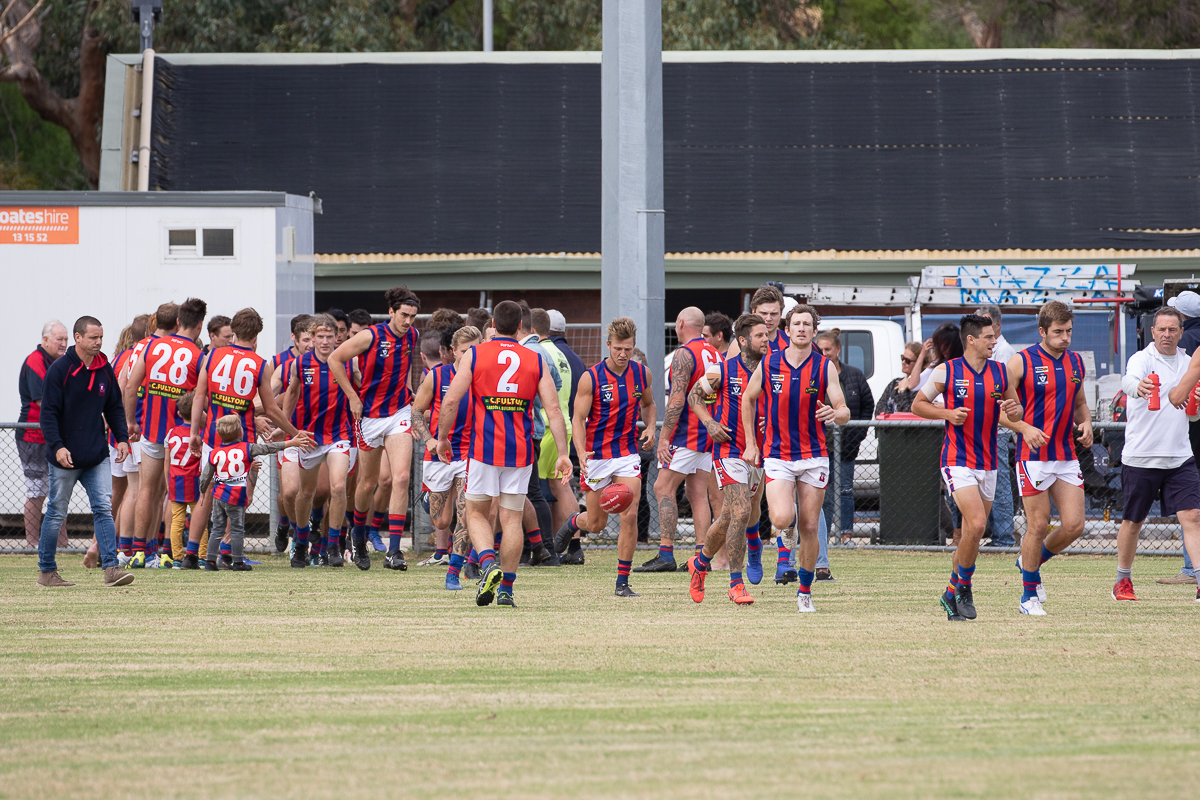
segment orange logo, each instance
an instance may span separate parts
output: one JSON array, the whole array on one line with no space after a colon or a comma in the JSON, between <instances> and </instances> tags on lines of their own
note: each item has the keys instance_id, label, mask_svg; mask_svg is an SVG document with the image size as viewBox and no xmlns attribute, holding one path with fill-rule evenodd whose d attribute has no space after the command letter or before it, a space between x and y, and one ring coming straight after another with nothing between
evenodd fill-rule
<instances>
[{"instance_id":1,"label":"orange logo","mask_svg":"<svg viewBox=\"0 0 1200 800\"><path fill-rule=\"evenodd\" d=\"M78 244L79 212L78 207L0 207L0 244Z\"/></svg>"}]
</instances>

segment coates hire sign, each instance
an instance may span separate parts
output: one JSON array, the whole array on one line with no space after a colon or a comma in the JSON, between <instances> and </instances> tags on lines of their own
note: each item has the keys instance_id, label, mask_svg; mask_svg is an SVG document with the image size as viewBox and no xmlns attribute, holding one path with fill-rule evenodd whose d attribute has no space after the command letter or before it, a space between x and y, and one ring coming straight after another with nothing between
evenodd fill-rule
<instances>
[{"instance_id":1,"label":"coates hire sign","mask_svg":"<svg viewBox=\"0 0 1200 800\"><path fill-rule=\"evenodd\" d=\"M79 212L78 207L0 207L0 244L78 244Z\"/></svg>"}]
</instances>

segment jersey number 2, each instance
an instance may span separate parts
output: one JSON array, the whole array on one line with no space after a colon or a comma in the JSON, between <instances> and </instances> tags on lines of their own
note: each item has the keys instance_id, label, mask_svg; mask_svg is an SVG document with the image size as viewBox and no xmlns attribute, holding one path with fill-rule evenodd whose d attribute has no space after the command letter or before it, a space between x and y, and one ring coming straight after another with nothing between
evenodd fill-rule
<instances>
[{"instance_id":1,"label":"jersey number 2","mask_svg":"<svg viewBox=\"0 0 1200 800\"><path fill-rule=\"evenodd\" d=\"M520 367L520 357L518 353L510 350L504 350L499 353L497 361L509 364L498 381L497 387L497 391L501 393L518 393L518 384L510 382Z\"/></svg>"}]
</instances>

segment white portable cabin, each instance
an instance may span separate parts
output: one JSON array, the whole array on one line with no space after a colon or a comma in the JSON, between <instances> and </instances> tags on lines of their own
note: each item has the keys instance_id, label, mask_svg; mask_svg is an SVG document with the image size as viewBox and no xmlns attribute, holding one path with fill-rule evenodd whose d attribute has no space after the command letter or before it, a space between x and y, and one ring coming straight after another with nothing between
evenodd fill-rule
<instances>
[{"instance_id":1,"label":"white portable cabin","mask_svg":"<svg viewBox=\"0 0 1200 800\"><path fill-rule=\"evenodd\" d=\"M266 357L287 347L290 317L313 310L313 213L320 213L319 199L276 192L0 192L0 274L8 301L0 322L0 374L9 381L0 409L0 421L15 422L19 411L17 381L20 365L39 342L43 323L58 318L70 329L77 317L90 314L104 323L105 353L112 359L119 332L138 314L152 313L159 304L198 296L207 302L209 316L231 316L240 309L253 306L263 317L265 327L258 340L258 353Z\"/></svg>"}]
</instances>

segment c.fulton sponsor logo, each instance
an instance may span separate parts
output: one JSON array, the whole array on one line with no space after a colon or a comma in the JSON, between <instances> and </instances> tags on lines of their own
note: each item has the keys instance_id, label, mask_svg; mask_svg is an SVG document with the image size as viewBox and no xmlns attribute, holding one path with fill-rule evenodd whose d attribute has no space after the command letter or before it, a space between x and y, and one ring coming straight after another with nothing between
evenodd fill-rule
<instances>
[{"instance_id":1,"label":"c.fulton sponsor logo","mask_svg":"<svg viewBox=\"0 0 1200 800\"><path fill-rule=\"evenodd\" d=\"M176 399L184 394L185 390L181 387L175 386L171 384L155 381L149 382L149 394L155 396L161 396Z\"/></svg>"},{"instance_id":2,"label":"c.fulton sponsor logo","mask_svg":"<svg viewBox=\"0 0 1200 800\"><path fill-rule=\"evenodd\" d=\"M497 397L483 397L482 400L486 411L502 411L523 412L527 411L530 406L530 400L523 398L507 396L501 396Z\"/></svg>"}]
</instances>

